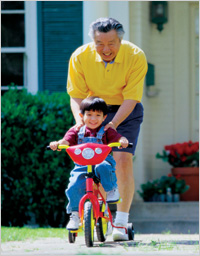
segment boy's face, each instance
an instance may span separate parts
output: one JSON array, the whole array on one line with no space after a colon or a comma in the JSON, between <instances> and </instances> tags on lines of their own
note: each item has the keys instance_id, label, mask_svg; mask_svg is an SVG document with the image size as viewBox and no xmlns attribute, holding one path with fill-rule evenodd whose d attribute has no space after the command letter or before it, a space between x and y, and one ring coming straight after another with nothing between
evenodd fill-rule
<instances>
[{"instance_id":1,"label":"boy's face","mask_svg":"<svg viewBox=\"0 0 200 256\"><path fill-rule=\"evenodd\" d=\"M91 110L89 111L85 111L84 115L80 114L83 119L84 122L87 127L91 129L95 129L99 127L102 123L105 120L106 116L104 116L102 111L95 111Z\"/></svg>"}]
</instances>

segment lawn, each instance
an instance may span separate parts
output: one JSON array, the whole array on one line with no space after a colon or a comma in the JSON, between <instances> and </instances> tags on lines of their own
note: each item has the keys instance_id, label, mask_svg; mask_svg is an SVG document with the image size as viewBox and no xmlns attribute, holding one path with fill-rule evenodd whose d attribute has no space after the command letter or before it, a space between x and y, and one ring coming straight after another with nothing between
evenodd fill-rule
<instances>
[{"instance_id":1,"label":"lawn","mask_svg":"<svg viewBox=\"0 0 200 256\"><path fill-rule=\"evenodd\" d=\"M66 229L64 228L38 228L20 227L1 227L1 242L16 241L23 241L28 239L32 239L35 240L39 238L55 237L60 238L64 238L68 237L68 233Z\"/></svg>"}]
</instances>

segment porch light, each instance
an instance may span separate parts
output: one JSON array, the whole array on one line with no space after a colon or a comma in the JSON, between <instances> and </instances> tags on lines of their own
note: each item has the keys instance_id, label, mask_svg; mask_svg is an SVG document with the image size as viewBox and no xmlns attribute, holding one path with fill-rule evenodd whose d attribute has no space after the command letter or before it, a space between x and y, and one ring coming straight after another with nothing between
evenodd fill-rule
<instances>
[{"instance_id":1,"label":"porch light","mask_svg":"<svg viewBox=\"0 0 200 256\"><path fill-rule=\"evenodd\" d=\"M163 29L163 24L167 22L168 20L168 5L167 1L151 1L150 4L150 18L151 22L157 24L157 29L161 32Z\"/></svg>"}]
</instances>

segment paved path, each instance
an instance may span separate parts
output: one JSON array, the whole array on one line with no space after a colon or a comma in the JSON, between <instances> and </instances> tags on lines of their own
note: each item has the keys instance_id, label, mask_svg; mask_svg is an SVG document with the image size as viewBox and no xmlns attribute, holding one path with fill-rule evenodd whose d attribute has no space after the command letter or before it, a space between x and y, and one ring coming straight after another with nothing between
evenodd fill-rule
<instances>
[{"instance_id":1,"label":"paved path","mask_svg":"<svg viewBox=\"0 0 200 256\"><path fill-rule=\"evenodd\" d=\"M119 242L113 242L111 236L108 237L106 242L104 243L95 242L93 248L88 248L85 246L84 237L82 236L77 236L75 244L69 244L67 239L53 238L49 238L41 239L33 241L30 240L21 242L10 242L2 243L1 248L1 256L10 256L14 255L19 256L31 256L33 255L40 256L50 255L48 256L79 255L147 255L164 255L168 256L175 255L199 255L199 235L192 235L154 234L143 235L135 234L135 241Z\"/></svg>"}]
</instances>

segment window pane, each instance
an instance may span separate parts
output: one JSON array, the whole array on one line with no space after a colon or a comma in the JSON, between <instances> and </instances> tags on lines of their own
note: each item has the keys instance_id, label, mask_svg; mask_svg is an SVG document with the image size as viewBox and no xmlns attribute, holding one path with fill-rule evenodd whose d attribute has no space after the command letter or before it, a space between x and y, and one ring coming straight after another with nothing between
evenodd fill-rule
<instances>
[{"instance_id":1,"label":"window pane","mask_svg":"<svg viewBox=\"0 0 200 256\"><path fill-rule=\"evenodd\" d=\"M2 53L1 56L1 81L2 85L9 85L12 83L13 83L20 86L23 85L23 53Z\"/></svg>"},{"instance_id":2,"label":"window pane","mask_svg":"<svg viewBox=\"0 0 200 256\"><path fill-rule=\"evenodd\" d=\"M25 45L24 25L24 14L2 14L1 17L1 39L2 47L24 47Z\"/></svg>"},{"instance_id":3,"label":"window pane","mask_svg":"<svg viewBox=\"0 0 200 256\"><path fill-rule=\"evenodd\" d=\"M24 8L24 1L2 1L1 4L1 9L4 10L23 10Z\"/></svg>"}]
</instances>

